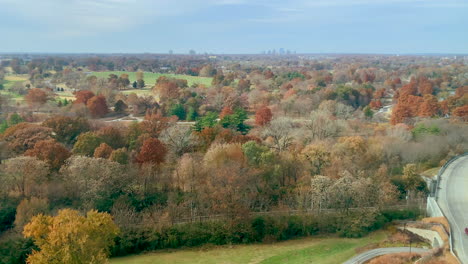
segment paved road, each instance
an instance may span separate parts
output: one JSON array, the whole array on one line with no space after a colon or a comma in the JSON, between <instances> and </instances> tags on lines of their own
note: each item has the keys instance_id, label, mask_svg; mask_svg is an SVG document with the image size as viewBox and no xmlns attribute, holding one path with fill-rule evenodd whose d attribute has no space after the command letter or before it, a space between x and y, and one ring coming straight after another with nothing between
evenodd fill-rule
<instances>
[{"instance_id":1,"label":"paved road","mask_svg":"<svg viewBox=\"0 0 468 264\"><path fill-rule=\"evenodd\" d=\"M468 235L464 234L464 230L468 225L468 156L464 156L456 160L446 168L440 182L440 188L438 194L438 204L450 223L453 239L453 246L456 253L462 263L468 264Z\"/></svg>"},{"instance_id":2,"label":"paved road","mask_svg":"<svg viewBox=\"0 0 468 264\"><path fill-rule=\"evenodd\" d=\"M388 254L399 253L409 253L410 248L408 247L395 247L391 248L379 248L367 251L356 256L351 259L350 259L343 263L344 264L360 264L370 260L376 257ZM411 252L413 253L417 253L422 254L430 251L429 249L415 248L411 248Z\"/></svg>"}]
</instances>

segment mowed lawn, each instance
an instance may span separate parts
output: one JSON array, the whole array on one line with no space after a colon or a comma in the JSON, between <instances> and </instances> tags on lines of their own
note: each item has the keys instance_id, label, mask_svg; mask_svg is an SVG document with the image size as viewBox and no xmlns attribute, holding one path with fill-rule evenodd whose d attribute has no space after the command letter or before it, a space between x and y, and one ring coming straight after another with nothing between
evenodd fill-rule
<instances>
[{"instance_id":1,"label":"mowed lawn","mask_svg":"<svg viewBox=\"0 0 468 264\"><path fill-rule=\"evenodd\" d=\"M376 243L384 240L387 236L382 230L371 234L366 237L357 239L339 238L312 238L312 237L269 244L239 245L231 246L221 246L206 249L202 248L175 250L173 252L165 251L158 252L111 259L110 264L141 264L160 263L177 264L181 263L218 264L238 264L242 263L275 264L289 263L290 264L310 263L319 264L332 264L341 263L350 258L356 254L356 249L372 243Z\"/></svg>"},{"instance_id":2,"label":"mowed lawn","mask_svg":"<svg viewBox=\"0 0 468 264\"><path fill-rule=\"evenodd\" d=\"M22 75L24 74L20 75L6 75L3 81L0 82L2 85L3 83L4 88L0 93L4 95L7 95L12 97L12 99L19 101L23 100L23 96L20 95L16 93L9 91L11 87L17 83L23 83L27 81L28 79L28 75Z\"/></svg>"},{"instance_id":3,"label":"mowed lawn","mask_svg":"<svg viewBox=\"0 0 468 264\"><path fill-rule=\"evenodd\" d=\"M206 86L211 86L212 78L210 77L203 77L186 75L174 74L164 74L158 73L144 72L144 79L146 86L153 87L159 77L164 76L175 78L183 79L187 80L188 85L190 86L193 84L202 84ZM129 75L129 80L133 83L136 79L136 72L112 71L107 71L105 72L92 72L92 74L98 77L107 78L110 74L114 74L118 76L124 73Z\"/></svg>"}]
</instances>

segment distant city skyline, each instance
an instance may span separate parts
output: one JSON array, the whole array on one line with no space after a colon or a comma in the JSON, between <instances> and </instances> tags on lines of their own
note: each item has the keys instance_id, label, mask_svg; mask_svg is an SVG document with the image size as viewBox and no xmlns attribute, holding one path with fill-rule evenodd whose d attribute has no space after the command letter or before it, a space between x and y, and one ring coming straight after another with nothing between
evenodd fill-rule
<instances>
[{"instance_id":1,"label":"distant city skyline","mask_svg":"<svg viewBox=\"0 0 468 264\"><path fill-rule=\"evenodd\" d=\"M225 54L258 54L274 50L281 55L290 52L319 54L324 53L349 54L468 54L468 1L464 0L307 0L280 1L276 0L180 0L176 1L162 0L45 0L41 1L25 0L0 0L0 52L31 53L162 53L188 54L190 49L200 53Z\"/></svg>"}]
</instances>

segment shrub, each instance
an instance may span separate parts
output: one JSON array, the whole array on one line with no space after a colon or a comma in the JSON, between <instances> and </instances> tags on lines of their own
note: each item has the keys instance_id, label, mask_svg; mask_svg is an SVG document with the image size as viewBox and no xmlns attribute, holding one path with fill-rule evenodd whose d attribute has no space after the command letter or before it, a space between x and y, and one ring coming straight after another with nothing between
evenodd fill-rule
<instances>
[{"instance_id":1,"label":"shrub","mask_svg":"<svg viewBox=\"0 0 468 264\"><path fill-rule=\"evenodd\" d=\"M27 255L31 254L33 250L39 250L34 244L32 239L16 238L18 239L11 239L0 243L0 263L5 264L22 264L26 262Z\"/></svg>"}]
</instances>

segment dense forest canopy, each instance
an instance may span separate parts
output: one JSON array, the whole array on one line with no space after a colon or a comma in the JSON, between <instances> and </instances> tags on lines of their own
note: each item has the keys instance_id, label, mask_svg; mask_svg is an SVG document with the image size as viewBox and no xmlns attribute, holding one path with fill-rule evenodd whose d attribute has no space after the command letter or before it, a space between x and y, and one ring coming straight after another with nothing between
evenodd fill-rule
<instances>
[{"instance_id":1,"label":"dense forest canopy","mask_svg":"<svg viewBox=\"0 0 468 264\"><path fill-rule=\"evenodd\" d=\"M336 232L346 236L359 236L378 227L383 215L391 220L387 210L399 205L418 204L430 192L419 172L442 165L449 158L468 151L468 66L466 57L355 55L151 55L0 55L0 184L0 236L9 237L9 242L0 242L8 250L20 247L16 262L32 250L31 238L39 224L67 221L79 211L82 226L92 217L101 219L111 234L102 235L103 243L114 244L111 254L120 255L161 248L199 245L208 242L216 244L261 241L268 233L266 224L281 226L281 219L274 217L277 212L308 213L317 217L294 220L317 228L297 233L274 233L278 240L305 234ZM100 243L95 254L108 254L106 246ZM247 234L237 235L238 230L253 230ZM184 227L198 221L199 227ZM212 230L211 235L203 234L202 229ZM113 216L114 225L104 212Z\"/></svg>"}]
</instances>

